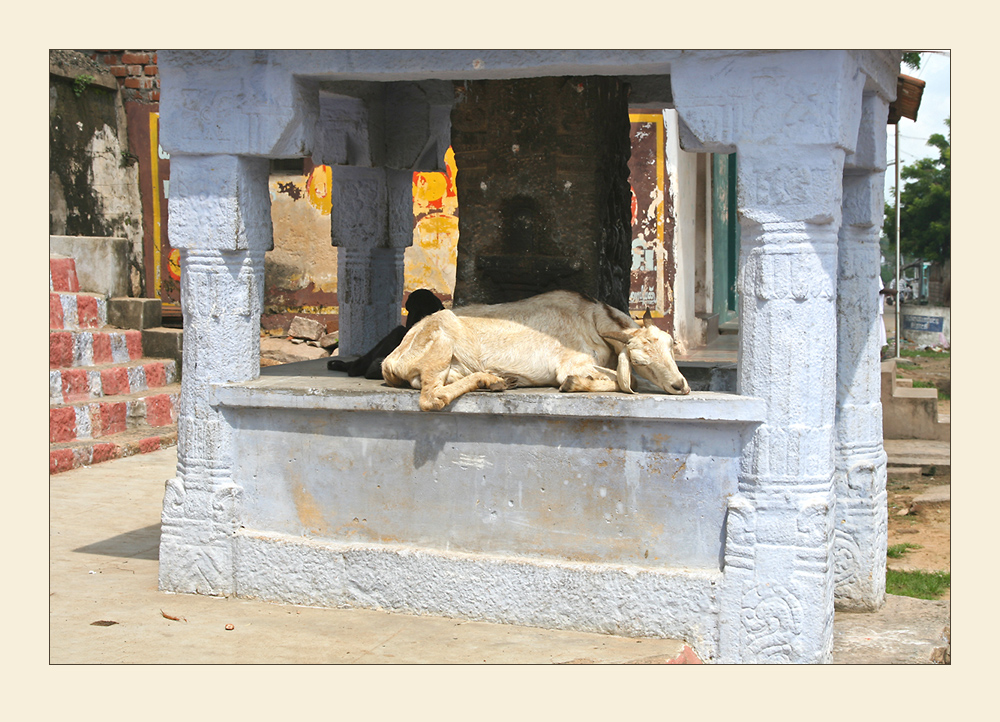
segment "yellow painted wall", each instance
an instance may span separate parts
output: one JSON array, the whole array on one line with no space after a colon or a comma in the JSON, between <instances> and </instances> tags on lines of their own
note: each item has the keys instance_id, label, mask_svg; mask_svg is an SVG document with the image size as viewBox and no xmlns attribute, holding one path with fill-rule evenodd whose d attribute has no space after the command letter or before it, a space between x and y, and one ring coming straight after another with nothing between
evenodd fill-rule
<instances>
[{"instance_id":1,"label":"yellow painted wall","mask_svg":"<svg viewBox=\"0 0 1000 722\"><path fill-rule=\"evenodd\" d=\"M445 156L446 172L413 173L413 200L415 224L413 245L406 249L404 259L404 291L409 292L421 288L430 290L443 299L450 299L454 291L457 256L458 230L458 201L455 188L456 168L453 151L449 148Z\"/></svg>"}]
</instances>

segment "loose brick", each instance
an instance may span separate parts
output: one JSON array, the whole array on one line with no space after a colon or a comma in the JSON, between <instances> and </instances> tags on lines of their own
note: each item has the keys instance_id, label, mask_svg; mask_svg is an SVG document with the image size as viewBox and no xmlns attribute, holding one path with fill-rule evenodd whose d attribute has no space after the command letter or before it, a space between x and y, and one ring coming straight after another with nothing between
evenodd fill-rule
<instances>
[{"instance_id":1,"label":"loose brick","mask_svg":"<svg viewBox=\"0 0 1000 722\"><path fill-rule=\"evenodd\" d=\"M100 411L101 431L100 435L104 436L125 431L127 427L126 421L127 415L127 406L125 402L119 402L117 403L102 403L99 405Z\"/></svg>"},{"instance_id":2,"label":"loose brick","mask_svg":"<svg viewBox=\"0 0 1000 722\"><path fill-rule=\"evenodd\" d=\"M143 354L142 347L142 338L141 331L135 330L130 330L125 332L125 337L128 350L129 359L134 360L141 359Z\"/></svg>"},{"instance_id":3,"label":"loose brick","mask_svg":"<svg viewBox=\"0 0 1000 722\"><path fill-rule=\"evenodd\" d=\"M106 369L100 371L103 394L106 396L121 395L130 393L130 387L127 373L125 368L119 367Z\"/></svg>"},{"instance_id":4,"label":"loose brick","mask_svg":"<svg viewBox=\"0 0 1000 722\"><path fill-rule=\"evenodd\" d=\"M62 393L63 399L67 403L83 399L88 398L90 394L88 375L86 369L64 369L60 375L61 377Z\"/></svg>"},{"instance_id":5,"label":"loose brick","mask_svg":"<svg viewBox=\"0 0 1000 722\"><path fill-rule=\"evenodd\" d=\"M160 91L158 90L153 90L150 94L150 100L154 102L159 102L160 98Z\"/></svg>"},{"instance_id":6,"label":"loose brick","mask_svg":"<svg viewBox=\"0 0 1000 722\"><path fill-rule=\"evenodd\" d=\"M59 407L50 409L50 443L56 443L75 440L76 436L76 415L74 407Z\"/></svg>"},{"instance_id":7,"label":"loose brick","mask_svg":"<svg viewBox=\"0 0 1000 722\"><path fill-rule=\"evenodd\" d=\"M149 388L154 388L166 385L166 371L162 362L154 362L145 365L147 384Z\"/></svg>"},{"instance_id":8,"label":"loose brick","mask_svg":"<svg viewBox=\"0 0 1000 722\"><path fill-rule=\"evenodd\" d=\"M110 334L106 333L93 333L93 364L99 364L112 363L113 357Z\"/></svg>"},{"instance_id":9,"label":"loose brick","mask_svg":"<svg viewBox=\"0 0 1000 722\"><path fill-rule=\"evenodd\" d=\"M173 405L169 394L159 394L161 395L150 396L146 398L146 423L153 427L167 426L173 424L175 420L173 416Z\"/></svg>"},{"instance_id":10,"label":"loose brick","mask_svg":"<svg viewBox=\"0 0 1000 722\"><path fill-rule=\"evenodd\" d=\"M150 59L148 53L122 53L122 63L130 65L136 64L141 65L149 63Z\"/></svg>"},{"instance_id":11,"label":"loose brick","mask_svg":"<svg viewBox=\"0 0 1000 722\"><path fill-rule=\"evenodd\" d=\"M97 298L92 296L79 296L77 299L78 324L80 328L95 328L99 326L99 314Z\"/></svg>"},{"instance_id":12,"label":"loose brick","mask_svg":"<svg viewBox=\"0 0 1000 722\"><path fill-rule=\"evenodd\" d=\"M114 443L108 442L94 445L92 452L92 463L97 463L117 458L120 456L119 449Z\"/></svg>"},{"instance_id":13,"label":"loose brick","mask_svg":"<svg viewBox=\"0 0 1000 722\"><path fill-rule=\"evenodd\" d=\"M158 67L155 65L146 65L144 69L145 75L150 76L158 75Z\"/></svg>"},{"instance_id":14,"label":"loose brick","mask_svg":"<svg viewBox=\"0 0 1000 722\"><path fill-rule=\"evenodd\" d=\"M142 76L142 65L127 65L128 73L131 76Z\"/></svg>"},{"instance_id":15,"label":"loose brick","mask_svg":"<svg viewBox=\"0 0 1000 722\"><path fill-rule=\"evenodd\" d=\"M72 469L76 467L74 454L72 449L59 449L50 451L50 474L54 474Z\"/></svg>"},{"instance_id":16,"label":"loose brick","mask_svg":"<svg viewBox=\"0 0 1000 722\"><path fill-rule=\"evenodd\" d=\"M67 332L54 332L50 334L50 368L65 368L73 365L73 338L71 333Z\"/></svg>"},{"instance_id":17,"label":"loose brick","mask_svg":"<svg viewBox=\"0 0 1000 722\"><path fill-rule=\"evenodd\" d=\"M64 329L64 319L62 306L60 296L55 293L50 293L50 329Z\"/></svg>"},{"instance_id":18,"label":"loose brick","mask_svg":"<svg viewBox=\"0 0 1000 722\"><path fill-rule=\"evenodd\" d=\"M135 77L126 77L124 81L124 85L126 88L135 89L139 88L139 78Z\"/></svg>"},{"instance_id":19,"label":"loose brick","mask_svg":"<svg viewBox=\"0 0 1000 722\"><path fill-rule=\"evenodd\" d=\"M114 53L108 53L102 57L104 63L108 65L118 65L120 61L119 55Z\"/></svg>"},{"instance_id":20,"label":"loose brick","mask_svg":"<svg viewBox=\"0 0 1000 722\"><path fill-rule=\"evenodd\" d=\"M140 440L138 443L140 453L147 453L158 450L161 446L160 437L150 437Z\"/></svg>"},{"instance_id":21,"label":"loose brick","mask_svg":"<svg viewBox=\"0 0 1000 722\"><path fill-rule=\"evenodd\" d=\"M124 66L117 65L119 66L112 66L109 71L116 77L123 77L128 75L128 69Z\"/></svg>"},{"instance_id":22,"label":"loose brick","mask_svg":"<svg viewBox=\"0 0 1000 722\"><path fill-rule=\"evenodd\" d=\"M75 267L75 260L71 258L56 258L50 260L50 278L52 291L79 292L79 285Z\"/></svg>"}]
</instances>

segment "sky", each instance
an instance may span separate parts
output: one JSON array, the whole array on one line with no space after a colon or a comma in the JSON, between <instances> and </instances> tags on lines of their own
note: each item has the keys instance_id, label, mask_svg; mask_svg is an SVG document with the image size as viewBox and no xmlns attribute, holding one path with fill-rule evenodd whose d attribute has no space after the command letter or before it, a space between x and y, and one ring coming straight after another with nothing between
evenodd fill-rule
<instances>
[{"instance_id":1,"label":"sky","mask_svg":"<svg viewBox=\"0 0 1000 722\"><path fill-rule=\"evenodd\" d=\"M903 169L922 158L938 158L938 149L927 145L928 138L936 133L949 137L949 131L944 121L951 115L950 51L921 52L921 67L917 70L901 64L900 73L917 78L926 82L915 122L905 117L899 121L900 143L900 154ZM893 165L889 165L886 171L885 180L886 202L894 203L893 187L895 183L895 170ZM895 159L895 127L887 124L887 162L891 164ZM906 184L905 179L901 178L902 186Z\"/></svg>"}]
</instances>

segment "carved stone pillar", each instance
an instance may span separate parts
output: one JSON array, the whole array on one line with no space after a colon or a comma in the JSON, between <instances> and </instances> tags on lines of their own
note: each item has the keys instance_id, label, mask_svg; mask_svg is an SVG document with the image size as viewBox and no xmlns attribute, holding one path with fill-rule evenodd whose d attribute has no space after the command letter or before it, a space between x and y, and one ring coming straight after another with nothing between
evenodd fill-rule
<instances>
[{"instance_id":1,"label":"carved stone pillar","mask_svg":"<svg viewBox=\"0 0 1000 722\"><path fill-rule=\"evenodd\" d=\"M742 459L736 495L731 498L726 532L725 577L720 616L720 651L723 662L829 662L832 646L833 600L833 455L836 367L836 317L837 217L819 223L812 219L753 221L768 214L742 204L742 245L738 286L741 299L739 393L765 399L768 420L751 435ZM768 178L767 191L755 200L766 206L788 193L822 196L828 208L835 202L836 190L828 178L841 178L842 149L812 150L807 184L802 185L795 165L782 172L772 166L772 155L740 155L741 173L759 179Z\"/></svg>"},{"instance_id":2,"label":"carved stone pillar","mask_svg":"<svg viewBox=\"0 0 1000 722\"><path fill-rule=\"evenodd\" d=\"M365 353L400 323L404 281L403 268L404 251L412 242L412 171L381 168L334 166L332 177L331 233L333 245L341 248L338 258L339 347L343 355L359 355Z\"/></svg>"},{"instance_id":3,"label":"carved stone pillar","mask_svg":"<svg viewBox=\"0 0 1000 722\"><path fill-rule=\"evenodd\" d=\"M737 153L741 248L738 286L740 297L738 393L764 399L767 419L746 439L735 496L731 497L725 531L724 581L720 596L720 662L829 662L832 653L834 601L834 451L837 387L837 301L838 249L845 156L856 144L864 78L846 52L819 52L790 58L749 51L739 64L728 59L688 60L673 65L672 82L684 149Z\"/></svg>"},{"instance_id":4,"label":"carved stone pillar","mask_svg":"<svg viewBox=\"0 0 1000 722\"><path fill-rule=\"evenodd\" d=\"M839 246L838 335L838 369L836 435L835 597L837 608L848 610L876 610L884 604L887 533L886 460L882 442L882 415L880 399L879 291L878 278L880 263L879 233L883 212L887 101L874 94L866 94L863 101L861 127L856 151L848 156L844 182L843 217Z\"/></svg>"},{"instance_id":5,"label":"carved stone pillar","mask_svg":"<svg viewBox=\"0 0 1000 722\"><path fill-rule=\"evenodd\" d=\"M159 582L161 590L225 595L233 592L232 538L238 523L239 490L232 482L233 455L232 430L213 405L210 387L215 383L250 381L259 375L260 318L263 301L265 252L272 247L267 160L226 155L191 156L174 154L171 160L171 245L181 250L181 302L184 313L184 357L178 424L178 477L167 482L162 516Z\"/></svg>"}]
</instances>

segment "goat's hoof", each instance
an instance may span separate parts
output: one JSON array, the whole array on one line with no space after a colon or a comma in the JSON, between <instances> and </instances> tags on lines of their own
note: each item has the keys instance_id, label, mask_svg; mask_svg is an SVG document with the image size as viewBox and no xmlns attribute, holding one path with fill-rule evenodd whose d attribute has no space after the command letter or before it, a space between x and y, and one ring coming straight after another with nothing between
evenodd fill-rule
<instances>
[{"instance_id":1,"label":"goat's hoof","mask_svg":"<svg viewBox=\"0 0 1000 722\"><path fill-rule=\"evenodd\" d=\"M446 400L442 398L432 398L430 399L421 399L419 402L419 407L421 411L441 411L447 404Z\"/></svg>"},{"instance_id":2,"label":"goat's hoof","mask_svg":"<svg viewBox=\"0 0 1000 722\"><path fill-rule=\"evenodd\" d=\"M559 392L575 392L583 390L583 387L578 377L574 375L566 377L566 378L559 387Z\"/></svg>"},{"instance_id":3,"label":"goat's hoof","mask_svg":"<svg viewBox=\"0 0 1000 722\"><path fill-rule=\"evenodd\" d=\"M489 391L498 392L506 390L512 387L507 378L495 377L494 379L481 382L480 387L481 389Z\"/></svg>"}]
</instances>

